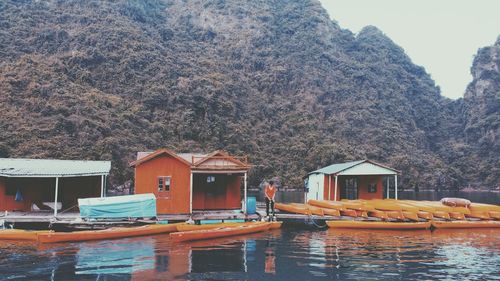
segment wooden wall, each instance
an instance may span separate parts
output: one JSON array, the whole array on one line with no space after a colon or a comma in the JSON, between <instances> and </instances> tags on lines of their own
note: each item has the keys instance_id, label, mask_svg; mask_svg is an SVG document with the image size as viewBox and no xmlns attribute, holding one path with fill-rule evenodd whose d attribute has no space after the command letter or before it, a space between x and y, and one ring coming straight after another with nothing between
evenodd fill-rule
<instances>
[{"instance_id":1,"label":"wooden wall","mask_svg":"<svg viewBox=\"0 0 500 281\"><path fill-rule=\"evenodd\" d=\"M154 193L157 199L157 210L158 214L188 214L190 211L190 166L167 154L162 154L157 157L139 164L135 169L135 194ZM169 192L158 192L158 176L171 176L171 187Z\"/></svg>"},{"instance_id":2,"label":"wooden wall","mask_svg":"<svg viewBox=\"0 0 500 281\"><path fill-rule=\"evenodd\" d=\"M198 210L230 209L241 209L241 177L234 175L216 174L195 174L194 178L193 193L193 209ZM207 183L207 176L215 176L216 180L214 183Z\"/></svg>"}]
</instances>

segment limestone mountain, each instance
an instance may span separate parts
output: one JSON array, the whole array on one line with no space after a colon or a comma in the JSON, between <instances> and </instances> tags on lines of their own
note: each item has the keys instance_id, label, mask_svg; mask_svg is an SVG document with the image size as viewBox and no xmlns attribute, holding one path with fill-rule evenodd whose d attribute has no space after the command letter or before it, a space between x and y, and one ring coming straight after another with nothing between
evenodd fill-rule
<instances>
[{"instance_id":1,"label":"limestone mountain","mask_svg":"<svg viewBox=\"0 0 500 281\"><path fill-rule=\"evenodd\" d=\"M439 89L423 68L414 64L404 51L375 27L366 27L358 35L339 27L316 0L262 0L80 1L0 1L0 103L1 117L0 156L105 159L113 161L112 180L116 185L132 177L134 172L127 165L134 157L135 152L167 147L179 152L224 149L236 154L249 154L253 167L249 184L256 186L264 178L278 175L286 186L302 187L302 178L307 172L332 163L367 158L385 163L403 171L403 188L458 188L470 185L492 188L499 186L499 176L486 178L479 173L470 173L470 159L483 159L483 152L498 163L498 151L485 152L492 140L498 147L498 126L492 131L488 116L498 116L498 81L488 86L496 100L496 110L482 106L484 91L476 99L471 85L464 100L454 101L441 97ZM494 57L485 51L479 57L485 61ZM475 149L477 140L481 140L483 149Z\"/></svg>"}]
</instances>

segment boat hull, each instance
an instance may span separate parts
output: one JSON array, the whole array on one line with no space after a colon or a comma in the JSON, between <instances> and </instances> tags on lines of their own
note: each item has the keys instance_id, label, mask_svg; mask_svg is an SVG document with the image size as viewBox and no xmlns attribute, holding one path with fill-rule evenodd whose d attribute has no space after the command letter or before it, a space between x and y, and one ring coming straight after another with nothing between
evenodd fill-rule
<instances>
[{"instance_id":1,"label":"boat hull","mask_svg":"<svg viewBox=\"0 0 500 281\"><path fill-rule=\"evenodd\" d=\"M0 240L26 240L37 241L38 239L38 234L43 233L47 233L50 231L32 231L28 230L12 229L7 229L5 230L0 230Z\"/></svg>"},{"instance_id":2,"label":"boat hull","mask_svg":"<svg viewBox=\"0 0 500 281\"><path fill-rule=\"evenodd\" d=\"M433 221L432 224L433 227L439 229L461 228L463 229L472 228L499 228L500 226L500 222L498 221Z\"/></svg>"},{"instance_id":3,"label":"boat hull","mask_svg":"<svg viewBox=\"0 0 500 281\"><path fill-rule=\"evenodd\" d=\"M378 229L399 230L403 230L408 229L406 230L421 229L426 229L430 228L431 224L430 222L382 222L360 221L326 221L327 225L331 228L341 228L364 229Z\"/></svg>"},{"instance_id":4,"label":"boat hull","mask_svg":"<svg viewBox=\"0 0 500 281\"><path fill-rule=\"evenodd\" d=\"M183 232L176 232L170 234L172 241L178 242L182 242L200 240L211 239L232 236L240 235L259 232L265 231L271 229L271 223L258 223L251 225L247 225L209 229L193 231Z\"/></svg>"},{"instance_id":5,"label":"boat hull","mask_svg":"<svg viewBox=\"0 0 500 281\"><path fill-rule=\"evenodd\" d=\"M112 228L104 230L90 231L62 232L58 232L38 233L38 241L41 243L73 242L84 241L99 240L123 238L141 236L151 235L174 232L177 231L177 224L157 224L153 225L150 225L126 228L127 227Z\"/></svg>"}]
</instances>

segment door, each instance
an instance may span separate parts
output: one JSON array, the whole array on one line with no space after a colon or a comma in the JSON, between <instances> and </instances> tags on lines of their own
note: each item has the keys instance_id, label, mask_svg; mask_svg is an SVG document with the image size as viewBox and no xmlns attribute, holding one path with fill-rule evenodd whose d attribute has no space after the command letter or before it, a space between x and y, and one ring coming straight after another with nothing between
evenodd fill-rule
<instances>
[{"instance_id":1,"label":"door","mask_svg":"<svg viewBox=\"0 0 500 281\"><path fill-rule=\"evenodd\" d=\"M345 179L342 190L341 195L341 199L355 200L358 199L358 179L354 177L350 177Z\"/></svg>"}]
</instances>

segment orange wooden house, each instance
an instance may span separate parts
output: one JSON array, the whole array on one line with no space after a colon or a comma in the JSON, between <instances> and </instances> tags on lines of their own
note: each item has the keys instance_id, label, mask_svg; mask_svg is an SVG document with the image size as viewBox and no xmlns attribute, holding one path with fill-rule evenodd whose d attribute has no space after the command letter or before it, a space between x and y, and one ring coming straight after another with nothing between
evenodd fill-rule
<instances>
[{"instance_id":1,"label":"orange wooden house","mask_svg":"<svg viewBox=\"0 0 500 281\"><path fill-rule=\"evenodd\" d=\"M157 214L190 214L197 210L217 210L240 209L246 214L247 174L250 168L246 157L240 157L232 156L223 151L215 151L209 154L177 153L167 149L161 149L154 152L139 152L136 160L130 164L135 168L135 194L154 193L157 199ZM241 188L243 180L243 197Z\"/></svg>"}]
</instances>

